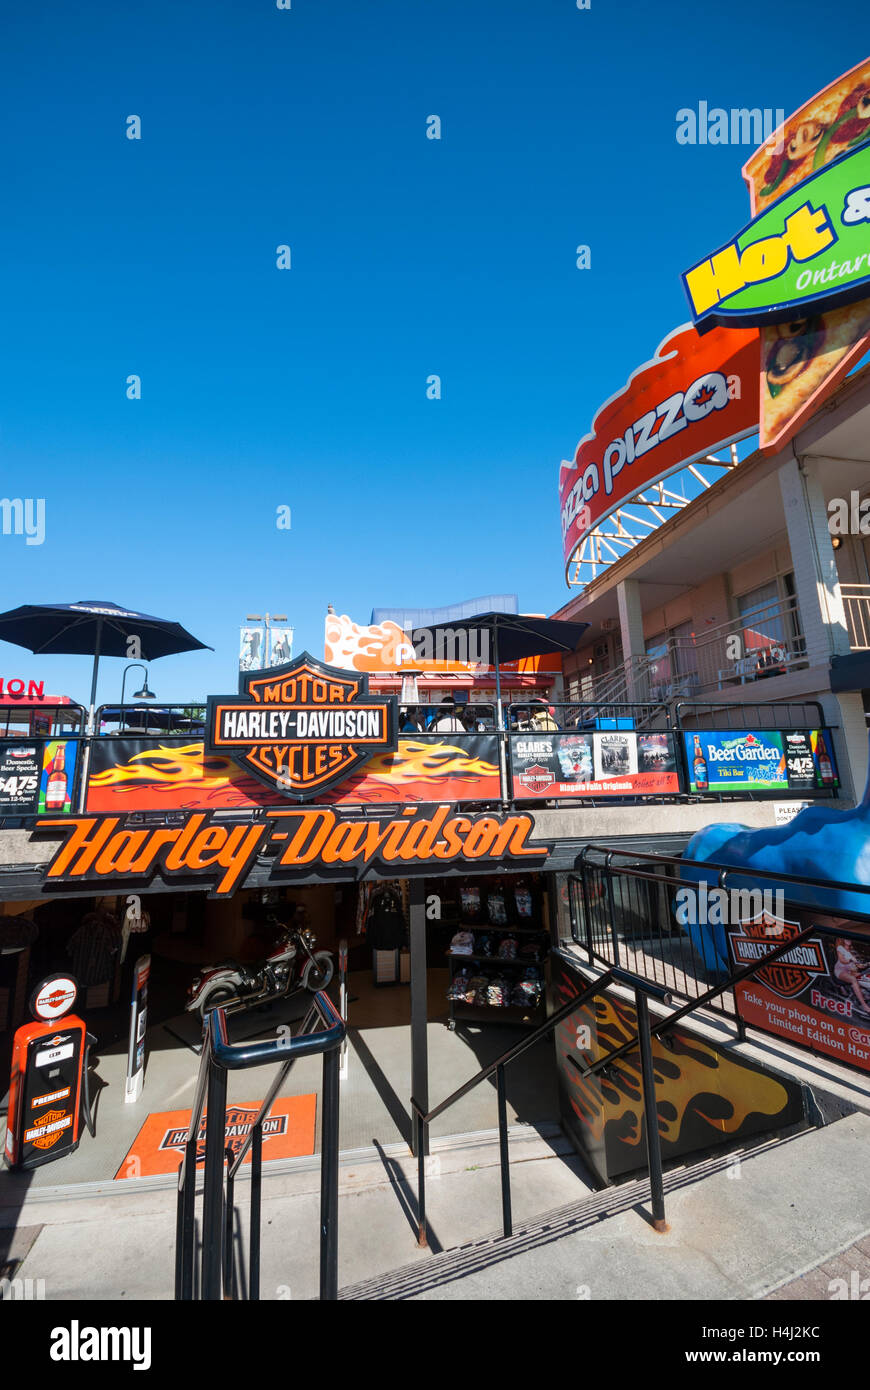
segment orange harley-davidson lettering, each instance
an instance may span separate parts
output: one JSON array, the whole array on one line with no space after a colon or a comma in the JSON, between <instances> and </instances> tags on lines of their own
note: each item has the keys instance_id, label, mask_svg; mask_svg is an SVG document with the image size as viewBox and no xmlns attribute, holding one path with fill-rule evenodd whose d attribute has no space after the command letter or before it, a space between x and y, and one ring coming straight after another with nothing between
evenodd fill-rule
<instances>
[{"instance_id":1,"label":"orange harley-davidson lettering","mask_svg":"<svg viewBox=\"0 0 870 1390\"><path fill-rule=\"evenodd\" d=\"M272 856L272 876L281 877L310 865L353 865L360 869L373 862L396 866L433 865L459 860L475 862L543 858L550 852L547 843L527 843L535 825L531 815L455 814L452 806L415 806L394 817L376 819L346 816L327 807L275 809L256 823L231 824L203 812L190 813L180 826L128 828L120 816L87 816L39 821L36 832L60 831L65 837L45 872L45 884L80 883L110 879L147 880L159 871L164 877L199 875L210 881L212 896L228 896L241 883L258 855Z\"/></svg>"}]
</instances>

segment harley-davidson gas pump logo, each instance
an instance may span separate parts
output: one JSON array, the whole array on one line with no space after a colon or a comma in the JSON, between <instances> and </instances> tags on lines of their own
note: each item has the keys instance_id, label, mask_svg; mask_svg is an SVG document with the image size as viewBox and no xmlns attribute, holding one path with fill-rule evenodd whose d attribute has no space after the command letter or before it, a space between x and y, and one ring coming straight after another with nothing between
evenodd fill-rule
<instances>
[{"instance_id":1,"label":"harley-davidson gas pump logo","mask_svg":"<svg viewBox=\"0 0 870 1390\"><path fill-rule=\"evenodd\" d=\"M818 939L808 938L780 957L771 965L758 970L754 978L782 997L793 998L801 994L815 977L828 974L823 947ZM778 918L766 911L753 918L743 921L737 930L730 932L731 949L736 966L744 966L755 963L786 940L796 936L801 930L800 923L791 920Z\"/></svg>"},{"instance_id":2,"label":"harley-davidson gas pump logo","mask_svg":"<svg viewBox=\"0 0 870 1390\"><path fill-rule=\"evenodd\" d=\"M367 674L354 675L319 662L306 652L291 663L264 672L243 674L240 679L241 693L237 696L213 696L209 698L206 728L207 751L227 755L268 785L293 799L308 800L348 777L351 772L374 755L397 749L397 714L395 697L369 695Z\"/></svg>"}]
</instances>

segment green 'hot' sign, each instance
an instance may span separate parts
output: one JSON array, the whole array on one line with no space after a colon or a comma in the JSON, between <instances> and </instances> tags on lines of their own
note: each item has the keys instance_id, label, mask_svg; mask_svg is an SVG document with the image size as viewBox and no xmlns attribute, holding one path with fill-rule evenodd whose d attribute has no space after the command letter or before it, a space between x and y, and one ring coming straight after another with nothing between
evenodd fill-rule
<instances>
[{"instance_id":1,"label":"green 'hot' sign","mask_svg":"<svg viewBox=\"0 0 870 1390\"><path fill-rule=\"evenodd\" d=\"M826 166L764 210L738 236L683 274L682 278L695 322L701 333L714 324L748 326L799 319L810 304L817 313L870 296L870 145L865 145Z\"/></svg>"}]
</instances>

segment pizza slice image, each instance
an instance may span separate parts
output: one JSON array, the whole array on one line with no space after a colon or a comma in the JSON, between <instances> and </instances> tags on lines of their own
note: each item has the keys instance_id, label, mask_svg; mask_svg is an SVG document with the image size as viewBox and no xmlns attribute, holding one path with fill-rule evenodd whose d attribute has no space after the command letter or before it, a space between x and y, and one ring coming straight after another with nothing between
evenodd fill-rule
<instances>
[{"instance_id":1,"label":"pizza slice image","mask_svg":"<svg viewBox=\"0 0 870 1390\"><path fill-rule=\"evenodd\" d=\"M870 140L870 59L867 59L816 95L793 115L750 157L742 171L749 190L753 217L815 172L846 152Z\"/></svg>"},{"instance_id":2,"label":"pizza slice image","mask_svg":"<svg viewBox=\"0 0 870 1390\"><path fill-rule=\"evenodd\" d=\"M760 448L767 453L777 452L847 374L851 367L870 347L870 299L799 321L766 327L761 331Z\"/></svg>"},{"instance_id":3,"label":"pizza slice image","mask_svg":"<svg viewBox=\"0 0 870 1390\"><path fill-rule=\"evenodd\" d=\"M782 448L870 348L870 299L792 323L761 328L760 448L767 454ZM748 160L742 171L750 193L752 217L829 163L870 140L870 59L866 59L815 96L788 119Z\"/></svg>"}]
</instances>

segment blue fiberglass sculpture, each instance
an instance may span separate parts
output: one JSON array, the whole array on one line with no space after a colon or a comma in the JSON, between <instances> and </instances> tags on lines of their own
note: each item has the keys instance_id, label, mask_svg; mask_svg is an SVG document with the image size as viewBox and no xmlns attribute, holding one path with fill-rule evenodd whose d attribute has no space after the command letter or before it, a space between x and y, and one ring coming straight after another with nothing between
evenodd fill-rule
<instances>
[{"instance_id":1,"label":"blue fiberglass sculpture","mask_svg":"<svg viewBox=\"0 0 870 1390\"><path fill-rule=\"evenodd\" d=\"M705 872L700 866L706 861L748 871L727 875L726 888L760 887L766 890L782 890L787 902L813 904L835 915L870 914L870 893L849 892L848 888L824 887L824 883L870 885L870 772L861 802L849 811L838 810L829 803L808 806L788 823L769 829L752 830L737 823L712 824L695 833L684 852L682 878L700 883L706 880L709 891L717 885L718 874ZM720 925L700 924L685 927L693 944L704 960L721 970L730 971L726 928ZM820 881L818 887L781 883L771 879L752 879L751 869L792 874Z\"/></svg>"}]
</instances>

